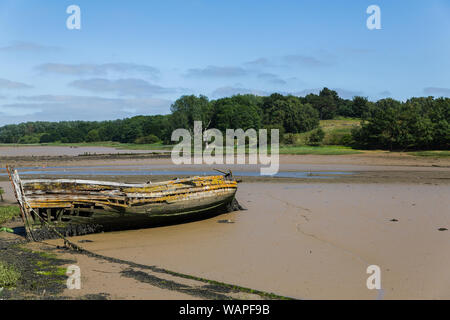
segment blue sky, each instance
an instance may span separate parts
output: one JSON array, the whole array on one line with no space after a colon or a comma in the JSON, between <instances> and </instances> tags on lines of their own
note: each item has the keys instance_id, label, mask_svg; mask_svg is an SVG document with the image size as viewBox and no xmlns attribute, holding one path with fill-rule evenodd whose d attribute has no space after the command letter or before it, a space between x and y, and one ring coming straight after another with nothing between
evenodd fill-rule
<instances>
[{"instance_id":1,"label":"blue sky","mask_svg":"<svg viewBox=\"0 0 450 320\"><path fill-rule=\"evenodd\" d=\"M343 97L350 98L355 95L367 96L372 100L388 97L404 100L412 96L450 96L450 1L442 0L367 1L363 0L332 1L238 0L168 0L164 1L64 0L31 1L26 0L0 0L0 124L40 120L101 120L122 118L140 114L168 114L172 102L183 94L203 94L213 99L240 93L268 94L274 92L302 95L316 91L325 86L337 90ZM66 8L73 3L81 8L81 30L67 30L66 25ZM381 8L381 30L368 30L366 8L373 3Z\"/></svg>"}]
</instances>

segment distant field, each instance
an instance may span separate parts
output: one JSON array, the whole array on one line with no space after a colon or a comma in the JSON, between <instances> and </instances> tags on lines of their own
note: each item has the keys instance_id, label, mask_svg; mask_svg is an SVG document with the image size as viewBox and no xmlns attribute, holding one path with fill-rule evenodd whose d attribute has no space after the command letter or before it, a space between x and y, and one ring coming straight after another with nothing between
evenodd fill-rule
<instances>
[{"instance_id":1,"label":"distant field","mask_svg":"<svg viewBox=\"0 0 450 320\"><path fill-rule=\"evenodd\" d=\"M326 120L320 120L320 126L325 133L323 141L323 145L342 145L343 140L342 140L344 136L350 136L353 128L360 125L360 119L350 118L338 118L340 119ZM302 133L294 134L294 145L300 146L301 145L307 145L308 139L311 132L306 132Z\"/></svg>"},{"instance_id":2,"label":"distant field","mask_svg":"<svg viewBox=\"0 0 450 320\"><path fill-rule=\"evenodd\" d=\"M325 155L336 155L357 154L362 153L362 151L356 150L349 147L339 146L280 146L280 154L306 155L308 154Z\"/></svg>"},{"instance_id":3,"label":"distant field","mask_svg":"<svg viewBox=\"0 0 450 320\"><path fill-rule=\"evenodd\" d=\"M410 154L417 156L428 157L450 157L450 151L420 151L418 152L411 152Z\"/></svg>"}]
</instances>

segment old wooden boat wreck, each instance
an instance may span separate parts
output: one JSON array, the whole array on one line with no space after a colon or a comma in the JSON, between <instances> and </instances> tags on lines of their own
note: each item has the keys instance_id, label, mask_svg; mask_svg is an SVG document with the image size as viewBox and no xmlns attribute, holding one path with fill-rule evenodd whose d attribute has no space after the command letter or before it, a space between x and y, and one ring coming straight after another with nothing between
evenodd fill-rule
<instances>
[{"instance_id":1,"label":"old wooden boat wreck","mask_svg":"<svg viewBox=\"0 0 450 320\"><path fill-rule=\"evenodd\" d=\"M67 236L79 235L99 232L143 228L181 222L188 220L205 218L217 214L232 211L240 207L235 198L237 183L230 174L210 176L199 176L154 183L134 184L72 179L53 179L21 180L17 171L7 167L8 171L22 215L28 237L34 240L57 237L58 233Z\"/></svg>"}]
</instances>

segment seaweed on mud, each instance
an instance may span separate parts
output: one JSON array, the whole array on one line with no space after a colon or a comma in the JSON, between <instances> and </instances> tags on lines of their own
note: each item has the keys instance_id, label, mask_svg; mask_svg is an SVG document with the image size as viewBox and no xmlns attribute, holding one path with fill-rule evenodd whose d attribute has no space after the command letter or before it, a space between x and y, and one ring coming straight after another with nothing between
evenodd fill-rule
<instances>
[{"instance_id":1,"label":"seaweed on mud","mask_svg":"<svg viewBox=\"0 0 450 320\"><path fill-rule=\"evenodd\" d=\"M221 293L238 293L239 291L239 290L229 287L222 286L210 283L206 285L203 285L202 288L206 290L212 290Z\"/></svg>"},{"instance_id":2,"label":"seaweed on mud","mask_svg":"<svg viewBox=\"0 0 450 320\"><path fill-rule=\"evenodd\" d=\"M137 271L130 269L125 270L120 273L125 277L133 278L141 282L147 283L153 286L160 288L187 294L193 296L205 299L224 300L228 300L233 298L213 291L212 292L211 288L197 287L193 287L170 280L163 279L147 273L141 271Z\"/></svg>"},{"instance_id":3,"label":"seaweed on mud","mask_svg":"<svg viewBox=\"0 0 450 320\"><path fill-rule=\"evenodd\" d=\"M80 254L84 254L88 256L107 261L112 263L125 264L132 268L137 268L151 271L157 273L165 274L180 278L193 280L205 283L209 285L213 285L215 287L223 287L222 291L231 290L227 292L240 292L254 294L259 296L264 299L292 300L292 298L278 295L276 294L234 285L216 281L181 273L168 270L160 267L141 264L134 262L111 257L106 256L85 250L77 252ZM146 273L142 272L142 274L137 274L133 272L126 272L121 275L134 277L139 275L144 279L150 280ZM198 293L198 289L195 288L186 292L193 292L192 290ZM226 298L217 298L221 300Z\"/></svg>"},{"instance_id":4,"label":"seaweed on mud","mask_svg":"<svg viewBox=\"0 0 450 320\"><path fill-rule=\"evenodd\" d=\"M65 281L67 277L65 274L65 268L60 266L75 262L71 260L60 259L55 256L46 253L36 252L26 249L15 243L0 242L0 260L6 264L11 266L20 273L20 277L13 288L3 288L1 295L1 299L48 299L60 295L66 287Z\"/></svg>"},{"instance_id":5,"label":"seaweed on mud","mask_svg":"<svg viewBox=\"0 0 450 320\"><path fill-rule=\"evenodd\" d=\"M89 234L95 233L99 233L103 231L103 227L98 224L78 224L80 225L73 224L69 224L64 227L52 227L54 226L49 227L45 225L39 228L32 231L33 240L38 241L49 239L57 239L61 237L53 230L58 231L62 235L67 237L84 235Z\"/></svg>"},{"instance_id":6,"label":"seaweed on mud","mask_svg":"<svg viewBox=\"0 0 450 320\"><path fill-rule=\"evenodd\" d=\"M108 300L108 299L110 295L107 293L100 293L96 294L87 294L81 297L81 300Z\"/></svg>"}]
</instances>

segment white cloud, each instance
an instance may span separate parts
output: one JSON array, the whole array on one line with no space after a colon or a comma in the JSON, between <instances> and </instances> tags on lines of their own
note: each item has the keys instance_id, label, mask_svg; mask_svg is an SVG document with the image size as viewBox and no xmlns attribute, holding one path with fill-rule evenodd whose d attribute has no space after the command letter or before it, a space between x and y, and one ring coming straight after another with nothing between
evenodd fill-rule
<instances>
[{"instance_id":1,"label":"white cloud","mask_svg":"<svg viewBox=\"0 0 450 320\"><path fill-rule=\"evenodd\" d=\"M428 87L423 90L426 95L437 96L443 96L450 97L450 88L434 87Z\"/></svg>"},{"instance_id":2,"label":"white cloud","mask_svg":"<svg viewBox=\"0 0 450 320\"><path fill-rule=\"evenodd\" d=\"M59 47L42 45L40 44L29 42L16 42L12 44L7 46L0 47L0 52L15 52L13 53L22 52L29 52L33 53L47 51L57 51L61 49Z\"/></svg>"},{"instance_id":3,"label":"white cloud","mask_svg":"<svg viewBox=\"0 0 450 320\"><path fill-rule=\"evenodd\" d=\"M0 78L0 89L28 89L33 87L24 83L12 81L6 79Z\"/></svg>"},{"instance_id":4,"label":"white cloud","mask_svg":"<svg viewBox=\"0 0 450 320\"><path fill-rule=\"evenodd\" d=\"M268 81L269 83L281 85L286 85L287 83L285 80L281 79L278 75L270 73L261 73L256 76L259 78Z\"/></svg>"},{"instance_id":5,"label":"white cloud","mask_svg":"<svg viewBox=\"0 0 450 320\"><path fill-rule=\"evenodd\" d=\"M288 64L289 65L297 65L313 67L322 67L331 65L331 63L317 58L316 57L299 54L295 54L291 55L287 55L282 58L284 62Z\"/></svg>"},{"instance_id":6,"label":"white cloud","mask_svg":"<svg viewBox=\"0 0 450 320\"><path fill-rule=\"evenodd\" d=\"M160 70L152 66L130 63L117 63L95 64L73 64L51 63L45 63L47 64L42 64L36 67L36 70L43 74L55 74L79 76L86 75L97 76L101 76L113 73L122 74L127 74L134 73L146 75L156 79L160 77Z\"/></svg>"},{"instance_id":7,"label":"white cloud","mask_svg":"<svg viewBox=\"0 0 450 320\"><path fill-rule=\"evenodd\" d=\"M228 67L212 66L208 66L205 68L194 68L188 70L185 76L187 77L206 78L210 78L214 77L221 78L238 77L247 75L247 71L240 67Z\"/></svg>"},{"instance_id":8,"label":"white cloud","mask_svg":"<svg viewBox=\"0 0 450 320\"><path fill-rule=\"evenodd\" d=\"M163 114L169 113L172 101L164 99L148 98L134 99L113 99L90 96L41 95L39 96L23 96L16 98L19 102L10 104L0 105L0 125L30 121L55 121L86 120L93 121L112 120L124 118L136 115Z\"/></svg>"},{"instance_id":9,"label":"white cloud","mask_svg":"<svg viewBox=\"0 0 450 320\"><path fill-rule=\"evenodd\" d=\"M28 89L33 88L33 87L21 82L17 82L6 79L1 79L0 77L0 89L6 89L10 90L15 89Z\"/></svg>"},{"instance_id":10,"label":"white cloud","mask_svg":"<svg viewBox=\"0 0 450 320\"><path fill-rule=\"evenodd\" d=\"M99 78L94 79L78 80L69 83L69 85L76 88L93 92L107 92L116 93L120 95L137 96L135 97L146 96L150 96L157 94L173 93L177 91L177 89L171 88L165 88L158 85L152 84L144 80L131 78L125 79L111 80Z\"/></svg>"},{"instance_id":11,"label":"white cloud","mask_svg":"<svg viewBox=\"0 0 450 320\"><path fill-rule=\"evenodd\" d=\"M256 89L252 89L237 87L226 86L218 88L211 93L212 96L216 98L227 97L240 94L251 94L263 96L270 94L266 91Z\"/></svg>"}]
</instances>

